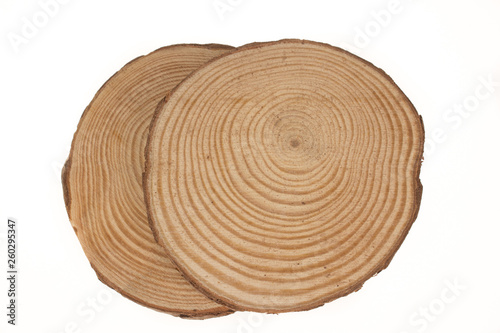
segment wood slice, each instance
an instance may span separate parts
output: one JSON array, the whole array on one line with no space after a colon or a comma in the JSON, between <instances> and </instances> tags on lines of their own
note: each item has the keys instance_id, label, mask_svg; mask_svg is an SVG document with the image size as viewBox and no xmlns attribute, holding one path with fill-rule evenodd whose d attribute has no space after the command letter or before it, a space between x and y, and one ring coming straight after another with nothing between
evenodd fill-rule
<instances>
[{"instance_id":1,"label":"wood slice","mask_svg":"<svg viewBox=\"0 0 500 333\"><path fill-rule=\"evenodd\" d=\"M189 318L205 318L229 314L231 310L212 301L197 290L183 278L156 242L149 226L142 188L142 178L144 163L144 151L150 122L159 101L184 78L207 61L232 49L232 47L220 45L175 45L160 49L148 55L136 59L125 66L103 85L83 114L74 137L70 155L65 165L62 177L67 211L73 227L90 262L102 282L134 301L143 305L178 316Z\"/></svg>"},{"instance_id":2,"label":"wood slice","mask_svg":"<svg viewBox=\"0 0 500 333\"><path fill-rule=\"evenodd\" d=\"M249 45L227 54L200 68L175 88L164 105L158 108L151 127L147 149L145 183L146 201L153 229L160 243L184 275L198 288L210 297L234 309L274 313L310 309L359 289L366 280L387 266L404 239L417 215L422 191L419 175L423 151L424 133L421 118L409 100L385 73L371 64L341 49L324 44L297 40L284 40L277 42Z\"/></svg>"}]
</instances>

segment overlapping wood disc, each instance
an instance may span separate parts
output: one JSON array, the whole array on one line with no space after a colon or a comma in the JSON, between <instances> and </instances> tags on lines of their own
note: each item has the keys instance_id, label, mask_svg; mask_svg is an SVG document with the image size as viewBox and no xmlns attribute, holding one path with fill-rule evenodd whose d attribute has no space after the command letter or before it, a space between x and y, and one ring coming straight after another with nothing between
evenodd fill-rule
<instances>
[{"instance_id":1,"label":"overlapping wood disc","mask_svg":"<svg viewBox=\"0 0 500 333\"><path fill-rule=\"evenodd\" d=\"M208 63L181 83L158 110L152 125L147 150L145 192L151 222L158 240L181 271L192 283L209 296L235 309L265 312L279 312L309 309L359 289L366 280L386 267L405 237L417 215L421 194L419 174L423 150L424 133L421 118L405 95L385 73L371 64L343 50L319 43L295 40L285 40L278 42L248 45Z\"/></svg>"},{"instance_id":2,"label":"overlapping wood disc","mask_svg":"<svg viewBox=\"0 0 500 333\"><path fill-rule=\"evenodd\" d=\"M178 316L194 318L204 318L232 313L229 309L212 301L197 290L183 278L156 242L149 227L142 189L142 178L144 163L144 151L150 122L159 101L176 85L190 73L211 59L228 51L231 47L219 45L178 45L160 49L146 56L141 57L126 65L101 88L85 111L73 140L70 156L63 171L63 183L67 210L74 229L90 262L101 281L133 300L146 306Z\"/></svg>"}]
</instances>

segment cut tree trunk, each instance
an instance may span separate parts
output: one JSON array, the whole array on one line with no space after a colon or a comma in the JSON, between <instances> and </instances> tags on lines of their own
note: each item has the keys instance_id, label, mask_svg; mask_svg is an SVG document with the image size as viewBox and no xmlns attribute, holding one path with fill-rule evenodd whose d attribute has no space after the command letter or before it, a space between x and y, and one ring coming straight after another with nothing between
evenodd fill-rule
<instances>
[{"instance_id":1,"label":"cut tree trunk","mask_svg":"<svg viewBox=\"0 0 500 333\"><path fill-rule=\"evenodd\" d=\"M360 289L364 282L387 266L407 234L417 215L422 191L419 175L423 151L424 133L422 121L412 104L388 75L368 62L341 49L324 44L297 40L247 45L206 64L177 86L157 111L152 123L146 151L145 195L152 227L157 239L186 278L205 294L233 309L275 313L310 309Z\"/></svg>"},{"instance_id":2,"label":"cut tree trunk","mask_svg":"<svg viewBox=\"0 0 500 333\"><path fill-rule=\"evenodd\" d=\"M159 101L186 76L211 59L231 50L230 46L216 45L176 45L160 49L146 56L140 57L129 63L103 85L83 114L74 137L70 154L62 174L66 206L72 225L91 264L101 281L125 296L140 304L178 316L192 318L204 318L229 314L231 310L212 301L197 290L183 278L156 242L149 226L142 188L142 178L144 162L144 151L150 122Z\"/></svg>"}]
</instances>

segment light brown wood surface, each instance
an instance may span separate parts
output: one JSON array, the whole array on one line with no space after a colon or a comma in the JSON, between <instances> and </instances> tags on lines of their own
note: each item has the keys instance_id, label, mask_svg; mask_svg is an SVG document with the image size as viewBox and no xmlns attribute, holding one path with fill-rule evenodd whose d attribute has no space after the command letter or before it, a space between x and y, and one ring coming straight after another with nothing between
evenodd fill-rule
<instances>
[{"instance_id":1,"label":"light brown wood surface","mask_svg":"<svg viewBox=\"0 0 500 333\"><path fill-rule=\"evenodd\" d=\"M296 40L285 40L278 42L248 45L208 63L183 81L157 110L148 141L144 187L151 224L158 240L185 277L206 295L234 309L274 313L310 309L359 289L365 281L387 266L407 234L418 213L422 189L419 174L423 151L424 132L421 118L406 96L382 70L344 50L320 43Z\"/></svg>"},{"instance_id":2,"label":"light brown wood surface","mask_svg":"<svg viewBox=\"0 0 500 333\"><path fill-rule=\"evenodd\" d=\"M161 49L128 63L101 88L83 114L74 137L70 155L63 171L63 183L67 211L74 229L89 260L101 281L125 296L140 304L178 316L189 318L204 318L223 315L233 312L226 307L215 303L198 291L182 277L154 239L148 223L142 188L142 176L144 164L144 151L150 122L159 101L187 75L211 59L228 51L232 47L220 45L176 45Z\"/></svg>"}]
</instances>

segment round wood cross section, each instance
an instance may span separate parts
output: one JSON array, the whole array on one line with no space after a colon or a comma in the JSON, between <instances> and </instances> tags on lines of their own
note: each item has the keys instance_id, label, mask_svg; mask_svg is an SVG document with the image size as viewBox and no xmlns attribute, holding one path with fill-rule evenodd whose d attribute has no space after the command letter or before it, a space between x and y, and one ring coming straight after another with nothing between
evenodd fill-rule
<instances>
[{"instance_id":1,"label":"round wood cross section","mask_svg":"<svg viewBox=\"0 0 500 333\"><path fill-rule=\"evenodd\" d=\"M146 306L183 317L204 318L228 314L231 310L210 300L185 280L155 241L148 222L142 187L142 177L144 165L144 151L147 139L149 125L159 101L174 87L194 70L213 58L229 51L231 47L219 45L177 45L164 48L130 62L105 83L83 114L74 137L70 155L63 171L63 184L67 211L74 229L91 264L101 281L133 300Z\"/></svg>"},{"instance_id":2,"label":"round wood cross section","mask_svg":"<svg viewBox=\"0 0 500 333\"><path fill-rule=\"evenodd\" d=\"M424 133L421 118L406 96L382 70L344 50L324 44L298 40L284 40L279 42L251 44L224 55L201 67L175 88L163 104L159 106L152 123L146 153L145 195L152 227L157 239L186 278L209 297L234 309L276 313L310 309L359 289L366 280L387 266L404 239L417 215L422 191L419 175L423 151Z\"/></svg>"}]
</instances>

